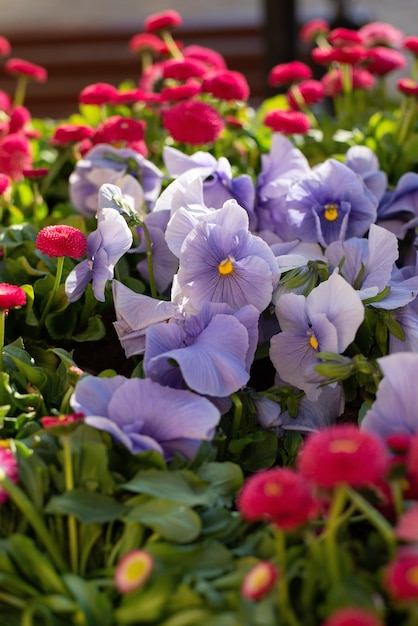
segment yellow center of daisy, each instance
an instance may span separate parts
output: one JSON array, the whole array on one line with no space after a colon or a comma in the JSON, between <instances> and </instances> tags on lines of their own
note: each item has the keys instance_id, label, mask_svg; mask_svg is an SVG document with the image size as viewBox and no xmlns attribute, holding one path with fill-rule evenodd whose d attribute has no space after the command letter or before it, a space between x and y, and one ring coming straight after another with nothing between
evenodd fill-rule
<instances>
[{"instance_id":1,"label":"yellow center of daisy","mask_svg":"<svg viewBox=\"0 0 418 626\"><path fill-rule=\"evenodd\" d=\"M148 567L148 563L141 559L136 559L129 563L126 568L125 573L125 580L128 582L132 582L136 581L140 579L147 573Z\"/></svg>"},{"instance_id":2,"label":"yellow center of daisy","mask_svg":"<svg viewBox=\"0 0 418 626\"><path fill-rule=\"evenodd\" d=\"M416 587L418 587L418 566L414 566L410 568L409 568L406 573L406 578L407 582Z\"/></svg>"},{"instance_id":3,"label":"yellow center of daisy","mask_svg":"<svg viewBox=\"0 0 418 626\"><path fill-rule=\"evenodd\" d=\"M333 204L329 204L325 205L324 216L326 220L330 221L334 221L337 219L338 215L338 209L337 205L332 203Z\"/></svg>"},{"instance_id":4,"label":"yellow center of daisy","mask_svg":"<svg viewBox=\"0 0 418 626\"><path fill-rule=\"evenodd\" d=\"M280 485L275 482L270 481L272 482L266 482L264 486L264 492L266 496L271 497L279 496L282 492L282 489Z\"/></svg>"},{"instance_id":5,"label":"yellow center of daisy","mask_svg":"<svg viewBox=\"0 0 418 626\"><path fill-rule=\"evenodd\" d=\"M221 261L218 265L218 270L220 275L225 276L230 274L234 272L234 268L233 263L234 259L230 257L227 257L227 258Z\"/></svg>"},{"instance_id":6,"label":"yellow center of daisy","mask_svg":"<svg viewBox=\"0 0 418 626\"><path fill-rule=\"evenodd\" d=\"M351 439L338 439L331 442L329 446L329 451L333 453L347 453L351 454L356 452L359 447L359 442L355 441Z\"/></svg>"},{"instance_id":7,"label":"yellow center of daisy","mask_svg":"<svg viewBox=\"0 0 418 626\"><path fill-rule=\"evenodd\" d=\"M313 333L310 335L309 342L311 346L314 350L317 350L319 345L318 341L314 334Z\"/></svg>"},{"instance_id":8,"label":"yellow center of daisy","mask_svg":"<svg viewBox=\"0 0 418 626\"><path fill-rule=\"evenodd\" d=\"M255 589L259 589L269 583L271 578L271 573L266 566L259 566L255 567L251 574L251 584Z\"/></svg>"}]
</instances>

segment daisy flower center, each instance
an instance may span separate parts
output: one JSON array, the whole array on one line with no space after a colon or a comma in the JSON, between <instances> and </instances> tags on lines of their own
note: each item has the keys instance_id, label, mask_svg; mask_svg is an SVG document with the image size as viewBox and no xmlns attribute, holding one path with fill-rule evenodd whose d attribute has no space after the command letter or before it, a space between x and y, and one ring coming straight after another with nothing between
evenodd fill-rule
<instances>
[{"instance_id":1,"label":"daisy flower center","mask_svg":"<svg viewBox=\"0 0 418 626\"><path fill-rule=\"evenodd\" d=\"M414 566L410 568L409 568L407 572L406 573L406 578L409 583L415 587L418 587L418 566Z\"/></svg>"}]
</instances>

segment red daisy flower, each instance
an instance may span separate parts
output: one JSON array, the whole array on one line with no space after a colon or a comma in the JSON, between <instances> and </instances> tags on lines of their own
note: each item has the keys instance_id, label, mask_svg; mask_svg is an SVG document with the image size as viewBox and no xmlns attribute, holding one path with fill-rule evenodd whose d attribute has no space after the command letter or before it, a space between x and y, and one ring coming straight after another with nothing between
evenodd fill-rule
<instances>
[{"instance_id":1,"label":"red daisy flower","mask_svg":"<svg viewBox=\"0 0 418 626\"><path fill-rule=\"evenodd\" d=\"M304 63L299 61L290 61L292 62L279 64L273 67L270 71L268 77L268 84L273 87L275 87L292 82L311 78L312 74L312 71L310 67Z\"/></svg>"},{"instance_id":2,"label":"red daisy flower","mask_svg":"<svg viewBox=\"0 0 418 626\"><path fill-rule=\"evenodd\" d=\"M323 622L321 626L383 626L383 622L375 614L368 610L357 607L346 607L336 611Z\"/></svg>"},{"instance_id":3,"label":"red daisy flower","mask_svg":"<svg viewBox=\"0 0 418 626\"><path fill-rule=\"evenodd\" d=\"M310 106L319 102L324 98L324 88L322 82L317 80L308 79L292 86L287 93L287 99L290 107L295 110L299 109L301 105L306 106Z\"/></svg>"},{"instance_id":4,"label":"red daisy flower","mask_svg":"<svg viewBox=\"0 0 418 626\"><path fill-rule=\"evenodd\" d=\"M418 56L418 36L411 36L403 38L402 47L406 50L407 50L416 56Z\"/></svg>"},{"instance_id":5,"label":"red daisy flower","mask_svg":"<svg viewBox=\"0 0 418 626\"><path fill-rule=\"evenodd\" d=\"M378 46L367 51L367 55L365 59L368 71L373 74L380 76L385 75L393 71L406 67L407 63L405 56L401 52L382 46Z\"/></svg>"},{"instance_id":6,"label":"red daisy flower","mask_svg":"<svg viewBox=\"0 0 418 626\"><path fill-rule=\"evenodd\" d=\"M77 124L65 123L56 127L51 142L53 144L66 145L71 143L75 143L87 138L91 137L94 131L90 126Z\"/></svg>"},{"instance_id":7,"label":"red daisy flower","mask_svg":"<svg viewBox=\"0 0 418 626\"><path fill-rule=\"evenodd\" d=\"M227 101L234 100L246 101L249 97L250 91L248 83L244 75L240 72L224 69L212 71L206 74L203 80L202 87L202 91L210 94L219 99Z\"/></svg>"},{"instance_id":8,"label":"red daisy flower","mask_svg":"<svg viewBox=\"0 0 418 626\"><path fill-rule=\"evenodd\" d=\"M152 556L144 550L137 549L126 553L121 559L117 565L115 572L114 579L116 586L120 593L127 593L140 587L144 584L151 574L154 566L154 561Z\"/></svg>"},{"instance_id":9,"label":"red daisy flower","mask_svg":"<svg viewBox=\"0 0 418 626\"><path fill-rule=\"evenodd\" d=\"M418 96L418 82L410 78L402 78L397 81L397 87L400 92L409 95Z\"/></svg>"},{"instance_id":10,"label":"red daisy flower","mask_svg":"<svg viewBox=\"0 0 418 626\"><path fill-rule=\"evenodd\" d=\"M116 87L107 83L96 83L87 86L79 93L79 103L89 105L102 105L112 103L114 99L116 99L118 95L118 91Z\"/></svg>"},{"instance_id":11,"label":"red daisy flower","mask_svg":"<svg viewBox=\"0 0 418 626\"><path fill-rule=\"evenodd\" d=\"M226 69L227 66L224 57L218 52L209 48L203 46L195 45L190 45L183 48L183 56L187 59L192 58L200 61L206 64L209 68L214 69Z\"/></svg>"},{"instance_id":12,"label":"red daisy flower","mask_svg":"<svg viewBox=\"0 0 418 626\"><path fill-rule=\"evenodd\" d=\"M395 533L396 537L402 541L410 542L414 543L418 543L418 503L415 503L413 506L402 514L397 521L395 529Z\"/></svg>"},{"instance_id":13,"label":"red daisy flower","mask_svg":"<svg viewBox=\"0 0 418 626\"><path fill-rule=\"evenodd\" d=\"M19 58L9 58L4 65L4 70L7 74L12 75L25 76L34 80L41 83L45 82L47 79L47 70L41 66Z\"/></svg>"},{"instance_id":14,"label":"red daisy flower","mask_svg":"<svg viewBox=\"0 0 418 626\"><path fill-rule=\"evenodd\" d=\"M384 572L384 583L388 592L394 600L409 601L417 601L418 597L418 551L407 548L398 553L397 557L389 563Z\"/></svg>"},{"instance_id":15,"label":"red daisy flower","mask_svg":"<svg viewBox=\"0 0 418 626\"><path fill-rule=\"evenodd\" d=\"M98 127L93 136L93 144L104 143L126 142L130 144L133 142L142 141L144 137L145 122L118 115L110 117Z\"/></svg>"},{"instance_id":16,"label":"red daisy flower","mask_svg":"<svg viewBox=\"0 0 418 626\"><path fill-rule=\"evenodd\" d=\"M0 195L2 195L9 190L11 186L11 182L10 178L6 175L2 173L0 173Z\"/></svg>"},{"instance_id":17,"label":"red daisy flower","mask_svg":"<svg viewBox=\"0 0 418 626\"><path fill-rule=\"evenodd\" d=\"M26 295L23 289L17 285L13 285L6 283L0 283L0 310L7 311L12 308L23 306L26 302Z\"/></svg>"},{"instance_id":18,"label":"red daisy flower","mask_svg":"<svg viewBox=\"0 0 418 626\"><path fill-rule=\"evenodd\" d=\"M53 430L57 434L67 433L70 430L80 424L85 417L83 413L75 413L71 414L68 414L56 416L43 416L40 420L42 427L46 430Z\"/></svg>"},{"instance_id":19,"label":"red daisy flower","mask_svg":"<svg viewBox=\"0 0 418 626\"><path fill-rule=\"evenodd\" d=\"M358 32L362 39L363 43L366 47L372 47L378 45L383 45L399 49L402 45L403 37L403 32L387 23L375 21L377 22L370 22L361 27Z\"/></svg>"},{"instance_id":20,"label":"red daisy flower","mask_svg":"<svg viewBox=\"0 0 418 626\"><path fill-rule=\"evenodd\" d=\"M243 597L249 600L258 600L265 596L274 586L278 577L278 570L270 561L261 561L248 571L243 580L241 590Z\"/></svg>"},{"instance_id":21,"label":"red daisy flower","mask_svg":"<svg viewBox=\"0 0 418 626\"><path fill-rule=\"evenodd\" d=\"M341 27L339 27L332 30L328 35L328 42L333 46L337 47L344 46L348 46L358 44L362 44L362 39L358 31L352 29Z\"/></svg>"},{"instance_id":22,"label":"red daisy flower","mask_svg":"<svg viewBox=\"0 0 418 626\"><path fill-rule=\"evenodd\" d=\"M215 141L224 129L224 122L222 118L215 108L208 103L191 100L193 101L180 102L165 112L162 119L164 128L169 132L175 141L187 143L193 145L200 145Z\"/></svg>"},{"instance_id":23,"label":"red daisy flower","mask_svg":"<svg viewBox=\"0 0 418 626\"><path fill-rule=\"evenodd\" d=\"M305 523L318 513L318 503L313 494L311 486L303 476L288 468L273 468L253 475L246 481L238 497L237 504L239 510L244 518L250 521L262 520L273 523L283 530L291 530Z\"/></svg>"},{"instance_id":24,"label":"red daisy flower","mask_svg":"<svg viewBox=\"0 0 418 626\"><path fill-rule=\"evenodd\" d=\"M386 447L378 437L360 429L352 423L334 426L311 434L305 441L300 454L299 463L300 471L305 477L323 488L331 488L338 484L344 483L357 487L379 483L388 468L389 458Z\"/></svg>"},{"instance_id":25,"label":"red daisy flower","mask_svg":"<svg viewBox=\"0 0 418 626\"><path fill-rule=\"evenodd\" d=\"M304 134L310 129L310 122L308 118L304 113L298 111L272 110L264 117L264 125L270 128L275 132L280 132L284 134Z\"/></svg>"},{"instance_id":26,"label":"red daisy flower","mask_svg":"<svg viewBox=\"0 0 418 626\"><path fill-rule=\"evenodd\" d=\"M11 50L11 45L9 41L6 37L2 36L0 36L0 56L7 56L10 54Z\"/></svg>"},{"instance_id":27,"label":"red daisy flower","mask_svg":"<svg viewBox=\"0 0 418 626\"><path fill-rule=\"evenodd\" d=\"M131 52L136 53L140 53L144 51L151 52L157 54L161 54L162 50L163 43L159 37L150 33L140 33L133 36L129 41L129 48Z\"/></svg>"},{"instance_id":28,"label":"red daisy flower","mask_svg":"<svg viewBox=\"0 0 418 626\"><path fill-rule=\"evenodd\" d=\"M317 38L320 34L326 35L330 32L330 27L329 23L325 19L317 18L309 21L302 26L299 32L299 37L302 42L306 44L310 44L314 43Z\"/></svg>"},{"instance_id":29,"label":"red daisy flower","mask_svg":"<svg viewBox=\"0 0 418 626\"><path fill-rule=\"evenodd\" d=\"M28 138L21 133L12 133L0 138L0 171L8 176L15 181L20 180L23 176L23 170L27 169L32 167L32 158L30 144Z\"/></svg>"},{"instance_id":30,"label":"red daisy flower","mask_svg":"<svg viewBox=\"0 0 418 626\"><path fill-rule=\"evenodd\" d=\"M144 22L144 30L149 33L157 32L168 29L170 30L179 27L182 23L182 17L177 11L173 10L169 10L151 15L146 18Z\"/></svg>"},{"instance_id":31,"label":"red daisy flower","mask_svg":"<svg viewBox=\"0 0 418 626\"><path fill-rule=\"evenodd\" d=\"M162 68L163 72L163 79L172 79L182 81L192 78L200 78L204 76L207 71L207 66L202 62L195 59L170 59L165 61Z\"/></svg>"},{"instance_id":32,"label":"red daisy flower","mask_svg":"<svg viewBox=\"0 0 418 626\"><path fill-rule=\"evenodd\" d=\"M163 87L161 91L161 95L162 99L166 102L173 101L179 101L189 99L201 92L201 83L193 79L189 79L185 84Z\"/></svg>"},{"instance_id":33,"label":"red daisy flower","mask_svg":"<svg viewBox=\"0 0 418 626\"><path fill-rule=\"evenodd\" d=\"M79 258L85 254L87 249L87 240L84 234L78 229L68 225L49 225L40 230L36 239L35 245L42 253L52 257L68 256L75 259Z\"/></svg>"},{"instance_id":34,"label":"red daisy flower","mask_svg":"<svg viewBox=\"0 0 418 626\"><path fill-rule=\"evenodd\" d=\"M5 473L7 478L14 483L18 483L18 466L17 461L7 442L2 440L0 443L0 470ZM9 497L8 492L2 487L0 487L0 504L6 502Z\"/></svg>"}]
</instances>

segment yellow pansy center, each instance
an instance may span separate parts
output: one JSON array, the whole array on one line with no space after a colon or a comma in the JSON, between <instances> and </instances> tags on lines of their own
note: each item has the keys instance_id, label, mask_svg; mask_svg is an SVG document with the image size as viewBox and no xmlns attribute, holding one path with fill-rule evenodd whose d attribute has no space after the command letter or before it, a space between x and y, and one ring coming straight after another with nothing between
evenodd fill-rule
<instances>
[{"instance_id":1,"label":"yellow pansy center","mask_svg":"<svg viewBox=\"0 0 418 626\"><path fill-rule=\"evenodd\" d=\"M314 334L313 333L310 335L309 342L311 346L314 350L317 350L319 345L318 341Z\"/></svg>"},{"instance_id":2,"label":"yellow pansy center","mask_svg":"<svg viewBox=\"0 0 418 626\"><path fill-rule=\"evenodd\" d=\"M326 220L330 221L334 221L337 219L338 215L338 207L336 204L332 203L330 204L325 205L324 210L324 216Z\"/></svg>"},{"instance_id":3,"label":"yellow pansy center","mask_svg":"<svg viewBox=\"0 0 418 626\"><path fill-rule=\"evenodd\" d=\"M227 257L227 258L221 261L218 265L218 270L220 275L225 276L230 274L234 272L234 268L233 263L235 259L231 257Z\"/></svg>"}]
</instances>

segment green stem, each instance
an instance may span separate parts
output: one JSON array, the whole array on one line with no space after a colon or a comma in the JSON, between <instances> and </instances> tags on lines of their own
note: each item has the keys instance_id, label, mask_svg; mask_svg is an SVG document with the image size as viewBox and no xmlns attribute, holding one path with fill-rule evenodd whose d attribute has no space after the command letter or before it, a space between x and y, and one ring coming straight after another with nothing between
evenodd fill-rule
<instances>
[{"instance_id":1,"label":"green stem","mask_svg":"<svg viewBox=\"0 0 418 626\"><path fill-rule=\"evenodd\" d=\"M166 30L161 32L161 37L166 45L172 57L178 59L182 59L183 55L179 49L172 36L170 31Z\"/></svg>"},{"instance_id":2,"label":"green stem","mask_svg":"<svg viewBox=\"0 0 418 626\"><path fill-rule=\"evenodd\" d=\"M341 517L346 501L347 493L345 485L338 485L335 490L332 502L329 511L324 532L325 547L327 555L329 570L330 585L338 586L341 581L341 574L337 550L337 534L341 521Z\"/></svg>"},{"instance_id":3,"label":"green stem","mask_svg":"<svg viewBox=\"0 0 418 626\"><path fill-rule=\"evenodd\" d=\"M24 104L26 93L26 89L28 80L27 76L20 75L17 78L16 88L13 102L14 106L19 106Z\"/></svg>"},{"instance_id":4,"label":"green stem","mask_svg":"<svg viewBox=\"0 0 418 626\"><path fill-rule=\"evenodd\" d=\"M27 602L10 594L5 592L0 591L0 602L2 602L8 605L21 610L23 609L26 603Z\"/></svg>"},{"instance_id":5,"label":"green stem","mask_svg":"<svg viewBox=\"0 0 418 626\"><path fill-rule=\"evenodd\" d=\"M401 146L404 143L416 112L417 108L416 97L408 97L402 108L397 131L397 140Z\"/></svg>"},{"instance_id":6,"label":"green stem","mask_svg":"<svg viewBox=\"0 0 418 626\"><path fill-rule=\"evenodd\" d=\"M0 309L0 372L3 372L4 364L3 352L4 348L5 334L5 322L6 312L4 309Z\"/></svg>"},{"instance_id":7,"label":"green stem","mask_svg":"<svg viewBox=\"0 0 418 626\"><path fill-rule=\"evenodd\" d=\"M396 548L396 541L393 528L389 522L355 490L347 487L347 494L357 509L364 513L369 522L375 526L375 527L384 539L388 547L389 555L394 556Z\"/></svg>"},{"instance_id":8,"label":"green stem","mask_svg":"<svg viewBox=\"0 0 418 626\"><path fill-rule=\"evenodd\" d=\"M45 320L55 296L60 284L62 275L65 257L64 256L60 257L57 257L57 266L54 284L52 290L49 295L47 302L41 316L40 325L43 326L45 322Z\"/></svg>"},{"instance_id":9,"label":"green stem","mask_svg":"<svg viewBox=\"0 0 418 626\"><path fill-rule=\"evenodd\" d=\"M243 407L242 402L238 395L234 393L230 397L234 405L234 412L232 425L230 438L231 440L235 439L238 435L239 430L242 418Z\"/></svg>"},{"instance_id":10,"label":"green stem","mask_svg":"<svg viewBox=\"0 0 418 626\"><path fill-rule=\"evenodd\" d=\"M4 472L0 472L0 484L8 493L13 502L36 532L38 537L45 547L49 554L55 566L61 573L67 571L67 567L62 555L57 546L44 521L32 503L23 491L6 476Z\"/></svg>"},{"instance_id":11,"label":"green stem","mask_svg":"<svg viewBox=\"0 0 418 626\"><path fill-rule=\"evenodd\" d=\"M279 568L279 574L277 583L278 587L278 593L277 597L279 617L283 619L280 624L291 626L300 626L299 620L297 618L290 603L289 594L287 574L286 544L284 531L278 528L274 528L275 549L277 561Z\"/></svg>"},{"instance_id":12,"label":"green stem","mask_svg":"<svg viewBox=\"0 0 418 626\"><path fill-rule=\"evenodd\" d=\"M79 559L78 552L78 536L77 521L74 515L68 514L68 521L69 545L71 571L77 574L78 570L78 563ZM74 480L72 456L71 443L70 435L63 435L61 438L64 456L64 467L65 487L67 492L74 490Z\"/></svg>"},{"instance_id":13,"label":"green stem","mask_svg":"<svg viewBox=\"0 0 418 626\"><path fill-rule=\"evenodd\" d=\"M71 153L71 148L63 149L55 160L48 173L43 180L40 186L39 193L43 197L47 190L58 175L66 161L68 160Z\"/></svg>"},{"instance_id":14,"label":"green stem","mask_svg":"<svg viewBox=\"0 0 418 626\"><path fill-rule=\"evenodd\" d=\"M157 291L155 283L154 272L153 267L152 248L152 244L149 232L144 222L142 222L141 226L143 230L147 253L146 251L147 264L149 276L149 282L151 297L156 298L158 297Z\"/></svg>"}]
</instances>

